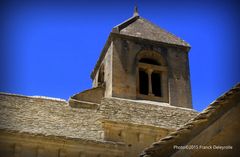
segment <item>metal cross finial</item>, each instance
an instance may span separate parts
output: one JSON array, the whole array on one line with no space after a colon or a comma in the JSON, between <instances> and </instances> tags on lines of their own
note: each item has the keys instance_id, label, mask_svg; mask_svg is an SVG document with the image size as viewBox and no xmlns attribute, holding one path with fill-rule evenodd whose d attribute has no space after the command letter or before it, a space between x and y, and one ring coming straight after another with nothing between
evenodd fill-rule
<instances>
[{"instance_id":1,"label":"metal cross finial","mask_svg":"<svg viewBox=\"0 0 240 157\"><path fill-rule=\"evenodd\" d=\"M138 9L137 5L136 4L134 8L134 12L133 16L139 16Z\"/></svg>"}]
</instances>

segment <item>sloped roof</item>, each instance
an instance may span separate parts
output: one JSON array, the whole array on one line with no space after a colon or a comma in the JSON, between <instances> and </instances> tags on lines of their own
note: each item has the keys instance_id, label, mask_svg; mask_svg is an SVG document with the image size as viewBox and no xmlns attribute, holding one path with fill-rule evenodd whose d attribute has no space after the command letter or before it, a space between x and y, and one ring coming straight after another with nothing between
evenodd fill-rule
<instances>
[{"instance_id":1,"label":"sloped roof","mask_svg":"<svg viewBox=\"0 0 240 157\"><path fill-rule=\"evenodd\" d=\"M177 151L177 149L173 149L173 145L184 145L188 143L192 138L196 136L209 126L212 124L232 108L237 105L239 105L240 99L240 84L237 84L236 86L226 93L220 97L206 108L206 109L179 129L177 131L173 132L166 137L161 139L160 141L153 143L150 147L145 149L143 153L139 156L142 157L161 157L170 156Z\"/></svg>"},{"instance_id":2,"label":"sloped roof","mask_svg":"<svg viewBox=\"0 0 240 157\"><path fill-rule=\"evenodd\" d=\"M197 112L193 110L169 106L162 104L158 105L150 104L145 102L143 103L113 98L104 98L98 109L78 108L73 108L64 100L35 97L17 95L2 93L0 93L0 131L4 130L8 132L26 133L36 135L71 138L82 140L104 141L103 136L102 137L104 131L101 125L102 124L101 119L108 119L114 121L126 122L138 125L147 125L170 129L177 129L191 118L196 116Z\"/></svg>"},{"instance_id":3,"label":"sloped roof","mask_svg":"<svg viewBox=\"0 0 240 157\"><path fill-rule=\"evenodd\" d=\"M154 24L146 19L143 18L138 15L135 15L135 16L114 27L113 30L114 33L118 33L124 35L135 37L139 38L146 39L159 42L173 45L177 45L186 47L190 47L190 45L186 42L173 34L165 30Z\"/></svg>"},{"instance_id":4,"label":"sloped roof","mask_svg":"<svg viewBox=\"0 0 240 157\"><path fill-rule=\"evenodd\" d=\"M198 114L198 112L192 109L185 108L172 106L167 103L159 102L142 101L125 99L119 98L104 98L99 109L104 117L109 117L107 118L113 121L131 123L139 125L147 125L159 127L172 130L175 130L179 128L188 121L194 117Z\"/></svg>"},{"instance_id":5,"label":"sloped roof","mask_svg":"<svg viewBox=\"0 0 240 157\"><path fill-rule=\"evenodd\" d=\"M62 100L42 98L9 94L0 93L0 130L13 131L21 133L28 133L37 135L52 136L57 136L69 138L85 139L90 140L98 141L102 141L102 133L101 124L98 120L101 116L96 110L86 109L79 109L73 108L68 105L67 101Z\"/></svg>"},{"instance_id":6,"label":"sloped roof","mask_svg":"<svg viewBox=\"0 0 240 157\"><path fill-rule=\"evenodd\" d=\"M111 32L109 36L97 62L91 74L91 78L93 79L96 74L96 72L100 65L103 59L110 44L112 39L111 39L113 35L119 35L137 38L143 39L165 44L177 46L186 47L190 48L190 44L189 44L175 35L163 29L149 21L139 16L138 12L134 12L133 16L125 21L114 27Z\"/></svg>"}]
</instances>

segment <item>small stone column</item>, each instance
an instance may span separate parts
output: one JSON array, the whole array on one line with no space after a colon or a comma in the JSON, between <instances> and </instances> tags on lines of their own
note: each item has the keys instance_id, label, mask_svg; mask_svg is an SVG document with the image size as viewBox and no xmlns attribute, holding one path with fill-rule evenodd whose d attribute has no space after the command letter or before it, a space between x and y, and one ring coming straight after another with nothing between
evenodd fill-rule
<instances>
[{"instance_id":1,"label":"small stone column","mask_svg":"<svg viewBox=\"0 0 240 157\"><path fill-rule=\"evenodd\" d=\"M151 69L147 69L148 77L148 89L149 87L148 91L148 95L153 96L152 89L152 84L151 77L153 70Z\"/></svg>"},{"instance_id":2,"label":"small stone column","mask_svg":"<svg viewBox=\"0 0 240 157\"><path fill-rule=\"evenodd\" d=\"M20 157L21 155L22 147L20 145L16 144L14 146L14 157Z\"/></svg>"}]
</instances>

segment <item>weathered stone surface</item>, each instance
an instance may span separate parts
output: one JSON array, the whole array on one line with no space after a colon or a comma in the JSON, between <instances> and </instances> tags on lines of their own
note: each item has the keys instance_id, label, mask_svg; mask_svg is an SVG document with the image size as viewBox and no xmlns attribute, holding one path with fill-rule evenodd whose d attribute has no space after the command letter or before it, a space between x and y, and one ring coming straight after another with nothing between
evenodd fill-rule
<instances>
[{"instance_id":1,"label":"weathered stone surface","mask_svg":"<svg viewBox=\"0 0 240 157\"><path fill-rule=\"evenodd\" d=\"M240 83L233 88L229 91L220 97L206 108L205 110L198 115L176 131L171 133L168 137L163 138L158 142L153 144L148 148L145 149L141 156L144 157L175 156L210 156L234 156L238 155L240 146L240 140L233 137L238 137L238 131L240 128L239 122L235 123L239 119L240 111ZM184 150L174 149L174 145L181 146L190 145L201 146L211 145L209 146L218 145L232 146L234 148L226 151L222 151L219 155L219 151L213 150L205 151L201 151L201 149L186 149Z\"/></svg>"},{"instance_id":2,"label":"weathered stone surface","mask_svg":"<svg viewBox=\"0 0 240 157\"><path fill-rule=\"evenodd\" d=\"M105 91L104 87L99 86L99 87L89 89L76 94L70 97L70 99L75 100L81 101L85 101L99 104L101 101L101 100L104 96L104 91Z\"/></svg>"},{"instance_id":3,"label":"weathered stone surface","mask_svg":"<svg viewBox=\"0 0 240 157\"><path fill-rule=\"evenodd\" d=\"M15 156L22 157L58 157L62 156L73 157L95 157L99 156L108 157L126 157L127 154L125 146L123 143L110 142L106 141L97 141L75 138L71 138L52 136L39 135L27 133L11 131L9 130L0 130L0 157L11 157Z\"/></svg>"},{"instance_id":4,"label":"weathered stone surface","mask_svg":"<svg viewBox=\"0 0 240 157\"><path fill-rule=\"evenodd\" d=\"M67 102L63 101L47 99L5 94L0 94L1 105L0 106L0 128L9 130L13 130L21 132L29 132L35 134L62 136L76 138L83 138L93 140L102 140L103 131L101 125L100 119L108 119L116 121L122 121L130 123L149 125L155 125L160 127L176 129L182 125L198 113L192 110L161 105L152 105L130 101L112 98L105 98L102 102L99 109L73 108L69 106Z\"/></svg>"},{"instance_id":5,"label":"weathered stone surface","mask_svg":"<svg viewBox=\"0 0 240 157\"><path fill-rule=\"evenodd\" d=\"M174 35L164 30L138 15L134 16L113 28L96 65L91 75L93 82L93 87L97 87L98 85L100 73L104 73L104 84L106 85L105 96L108 97L116 97L136 100L145 99L162 102L167 102L171 105L181 107L192 108L192 99L191 92L190 77L188 53L190 49L190 45ZM143 68L140 62L142 53L151 54L158 54L161 58L149 55L144 55L145 58L158 60L160 64L154 68L153 66L146 69ZM148 72L148 80L150 80L148 85L148 94L144 94L140 93L140 82L139 71L143 70ZM159 74L159 78L160 86L156 85L161 92L160 95L153 94L151 86L155 86L150 83L151 81L152 72ZM103 68L105 72L100 72Z\"/></svg>"},{"instance_id":6,"label":"weathered stone surface","mask_svg":"<svg viewBox=\"0 0 240 157\"><path fill-rule=\"evenodd\" d=\"M80 151L84 148L92 149L104 156L108 156L105 152L113 146L116 155L128 157L137 156L146 146L164 136L169 132L178 128L191 118L195 116L197 112L190 109L186 109L177 107L173 107L165 103L160 103L148 101L134 101L115 98L104 98L97 108L87 108L85 107L73 108L64 100L54 99L39 97L40 98L7 94L0 94L0 135L3 147L3 151L11 148L11 153L14 144L20 145L25 149L33 153L37 151L39 146L46 145L51 139L55 139L52 144L53 146L70 153L76 154L76 150ZM17 142L17 139L26 138L31 138L25 141L33 146L31 149L23 143ZM65 147L59 146L60 139L66 139L67 146ZM76 142L73 151L68 146L74 141ZM89 154L89 150L82 153ZM6 141L11 144L6 146ZM44 148L45 149L51 150L54 148ZM34 144L40 140L39 144Z\"/></svg>"},{"instance_id":7,"label":"weathered stone surface","mask_svg":"<svg viewBox=\"0 0 240 157\"><path fill-rule=\"evenodd\" d=\"M141 17L137 17L136 20L128 25L121 29L119 29L119 33L122 34L139 38L146 39L147 39L164 43L182 46L190 47L190 45L186 42L178 37L177 37L171 33L168 32L159 27L147 20ZM120 26L117 26L114 28L118 27Z\"/></svg>"},{"instance_id":8,"label":"weathered stone surface","mask_svg":"<svg viewBox=\"0 0 240 157\"><path fill-rule=\"evenodd\" d=\"M104 67L104 79L106 87L105 94L106 97L117 97L129 99L147 99L155 101L164 102L169 102L170 105L182 107L192 108L192 102L190 80L189 64L188 55L188 51L182 48L166 46L161 44L156 44L150 43L140 40L119 36L113 36L109 42L109 46L106 50L106 54L102 58L101 62L98 67L95 71L96 74L93 77L93 86L96 87L98 82L100 67ZM161 87L162 95L159 97L155 96L155 97L147 95L143 98L139 92L139 67L140 69L139 59L144 58L158 59L161 65L160 69L165 69L160 71L156 70L154 72L160 72L161 76ZM161 57L156 58L154 55L146 55L148 54L157 54Z\"/></svg>"},{"instance_id":9,"label":"weathered stone surface","mask_svg":"<svg viewBox=\"0 0 240 157\"><path fill-rule=\"evenodd\" d=\"M99 104L94 103L86 101L81 101L74 99L70 98L68 101L70 106L74 108L78 108L91 109L97 109L99 106Z\"/></svg>"},{"instance_id":10,"label":"weathered stone surface","mask_svg":"<svg viewBox=\"0 0 240 157\"><path fill-rule=\"evenodd\" d=\"M190 45L174 35L162 29L143 18L141 18L135 9L134 16L113 28L91 76L93 80L93 88L74 95L68 101L44 97L32 97L0 93L0 156L41 157L41 156L58 157L129 157L138 156L143 149L153 143L152 147L148 148L142 155L147 156L168 156L174 153L171 149L173 144L189 143L193 142L212 143L235 141L234 147L239 145L239 140L235 140L234 136L239 128L237 121L239 117L239 106L235 108L232 102L236 100L239 105L239 86L219 99L206 110L199 114L192 109L192 104L189 65L188 53ZM206 154L196 151L191 152L182 152L187 155L205 156ZM174 156L183 156L179 150ZM238 93L237 98L231 96L236 94L236 89ZM230 103L230 107L225 105ZM236 121L231 124L231 120ZM189 142L192 137L193 141Z\"/></svg>"},{"instance_id":11,"label":"weathered stone surface","mask_svg":"<svg viewBox=\"0 0 240 157\"><path fill-rule=\"evenodd\" d=\"M137 101L124 99L114 98L104 98L99 109L102 114L104 118L109 119L115 121L131 123L136 124L148 125L160 127L170 129L176 129L183 125L184 124L189 120L197 115L197 112L191 109L188 109L179 107L175 107L165 103L146 101L141 100Z\"/></svg>"},{"instance_id":12,"label":"weathered stone surface","mask_svg":"<svg viewBox=\"0 0 240 157\"><path fill-rule=\"evenodd\" d=\"M92 140L98 140L102 139L103 130L101 129L100 124L98 120L101 116L96 110L88 109L78 109L70 107L66 101L53 100L47 99L22 96L4 94L0 94L0 103L1 101L0 110L0 129L19 131L20 132L26 132L34 134L50 135L55 136L60 136L72 138L82 138Z\"/></svg>"}]
</instances>

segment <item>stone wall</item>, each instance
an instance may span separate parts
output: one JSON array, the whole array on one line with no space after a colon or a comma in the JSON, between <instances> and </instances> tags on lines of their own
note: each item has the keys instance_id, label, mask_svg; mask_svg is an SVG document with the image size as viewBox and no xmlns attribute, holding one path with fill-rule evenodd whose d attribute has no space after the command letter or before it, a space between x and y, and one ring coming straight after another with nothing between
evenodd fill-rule
<instances>
[{"instance_id":1,"label":"stone wall","mask_svg":"<svg viewBox=\"0 0 240 157\"><path fill-rule=\"evenodd\" d=\"M239 136L240 122L239 124L240 114L240 103L238 103L238 105L226 113L220 118L194 138L188 143L185 145L193 145L198 147L198 149L184 150L180 150L173 154L172 157L193 156L193 157L212 156L217 156L221 157L230 156L237 156L239 155L240 145L240 141L238 137Z\"/></svg>"},{"instance_id":2,"label":"stone wall","mask_svg":"<svg viewBox=\"0 0 240 157\"><path fill-rule=\"evenodd\" d=\"M186 123L181 127L175 131L171 132L167 137L162 138L157 142L154 143L143 151L140 156L143 157L156 157L163 156L180 157L185 156L190 157L200 157L204 156L208 157L213 156L238 156L240 148L240 141L238 137L238 133L240 128L239 117L240 119L240 84L238 84L227 92L222 95L214 101L204 110L195 117Z\"/></svg>"},{"instance_id":3,"label":"stone wall","mask_svg":"<svg viewBox=\"0 0 240 157\"><path fill-rule=\"evenodd\" d=\"M104 139L107 141L120 141L125 143L129 153L128 156L132 157L137 156L141 153L141 151L152 143L158 141L161 137L165 137L171 130L165 129L158 127L144 125L140 125L128 123L119 122L113 121L105 120L103 121L104 135Z\"/></svg>"},{"instance_id":4,"label":"stone wall","mask_svg":"<svg viewBox=\"0 0 240 157\"><path fill-rule=\"evenodd\" d=\"M125 37L115 37L113 41L113 49L112 66L113 70L112 79L112 96L129 99L137 99L137 95L138 93L137 89L138 85L137 83L138 75L138 65L137 56L140 52L144 51L155 52L161 55L163 59L166 63L168 70L167 79L168 77L167 83L162 84L162 88L169 92L166 93L169 94L169 100L170 105L184 107L188 108L192 108L192 103L190 82L189 63L187 50L182 48L168 46L159 44L155 44L150 42L146 42L142 40L133 39Z\"/></svg>"},{"instance_id":5,"label":"stone wall","mask_svg":"<svg viewBox=\"0 0 240 157\"><path fill-rule=\"evenodd\" d=\"M24 157L38 157L42 156L57 157L101 157L99 156L108 157L125 157L128 152L124 143L105 141L103 140L104 132L101 126L102 122L98 120L103 118L98 110L94 109L80 108L71 108L65 100L41 97L32 97L8 94L0 94L0 157L11 157L15 156Z\"/></svg>"},{"instance_id":6,"label":"stone wall","mask_svg":"<svg viewBox=\"0 0 240 157\"><path fill-rule=\"evenodd\" d=\"M113 47L111 43L107 50L106 54L103 60L98 69L94 79L93 80L93 87L97 87L98 85L98 80L100 72L101 67L105 68L104 69L104 84L106 91L105 89L105 93L104 96L107 97L111 97L112 95L112 49Z\"/></svg>"},{"instance_id":7,"label":"stone wall","mask_svg":"<svg viewBox=\"0 0 240 157\"><path fill-rule=\"evenodd\" d=\"M135 57L136 57L136 52L140 50L141 47L138 45L134 45L130 43L132 42L125 40L121 40L120 38L116 38L113 42L113 85L112 92L114 97L117 97L129 99L136 99L136 92L137 88L136 81L137 79L136 75L137 65Z\"/></svg>"},{"instance_id":8,"label":"stone wall","mask_svg":"<svg viewBox=\"0 0 240 157\"><path fill-rule=\"evenodd\" d=\"M189 61L188 57L188 53L178 48L168 48L167 59L168 63L169 75L169 94L170 104L176 106L183 107L192 108L192 99L190 81Z\"/></svg>"},{"instance_id":9,"label":"stone wall","mask_svg":"<svg viewBox=\"0 0 240 157\"><path fill-rule=\"evenodd\" d=\"M36 135L24 133L19 133L0 130L0 157L126 157L125 145L120 143L107 142L87 141L89 140L74 139L62 137L59 137Z\"/></svg>"},{"instance_id":10,"label":"stone wall","mask_svg":"<svg viewBox=\"0 0 240 157\"><path fill-rule=\"evenodd\" d=\"M180 108L171 106L166 103L156 103L152 104L148 101L133 101L124 99L114 98L104 98L100 106L99 110L102 114L104 118L102 120L104 131L104 140L111 141L120 142L124 142L129 151L129 157L137 156L141 153L143 149L150 145L152 143L157 141L161 138L166 136L170 132L180 127L190 119L196 116L198 113L190 109Z\"/></svg>"},{"instance_id":11,"label":"stone wall","mask_svg":"<svg viewBox=\"0 0 240 157\"><path fill-rule=\"evenodd\" d=\"M104 91L105 91L104 87L100 87L102 86L98 87L92 88L88 90L86 90L84 91L74 95L71 98L70 96L70 100L72 99L80 101L84 101L100 104L101 100L104 96Z\"/></svg>"},{"instance_id":12,"label":"stone wall","mask_svg":"<svg viewBox=\"0 0 240 157\"><path fill-rule=\"evenodd\" d=\"M197 112L189 109L174 107L166 103L155 103L148 101L138 101L115 98L103 98L100 104L95 108L73 108L64 100L42 97L34 97L6 94L0 94L0 154L3 156L11 156L15 154L21 156L78 156L84 157L115 156L121 156L128 157L137 156L144 147L162 137L166 136L168 132L175 130L197 114Z\"/></svg>"}]
</instances>

